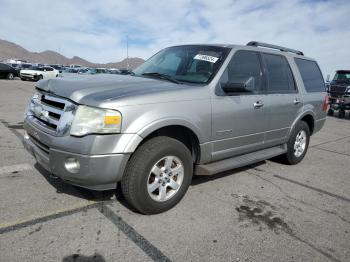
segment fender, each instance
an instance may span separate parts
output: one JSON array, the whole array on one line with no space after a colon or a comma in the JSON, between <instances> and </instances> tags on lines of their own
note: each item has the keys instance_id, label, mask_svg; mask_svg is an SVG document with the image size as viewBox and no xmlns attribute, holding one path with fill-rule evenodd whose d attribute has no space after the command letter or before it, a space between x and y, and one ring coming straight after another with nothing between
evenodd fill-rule
<instances>
[{"instance_id":1,"label":"fender","mask_svg":"<svg viewBox=\"0 0 350 262\"><path fill-rule=\"evenodd\" d=\"M292 131L297 123L305 116L307 115L311 115L314 121L314 124L316 120L316 116L315 113L310 109L305 110L307 111L302 111L294 121L292 124L288 134L287 135L288 140L290 136Z\"/></svg>"},{"instance_id":2,"label":"fender","mask_svg":"<svg viewBox=\"0 0 350 262\"><path fill-rule=\"evenodd\" d=\"M205 141L204 137L199 127L189 121L182 118L164 118L153 121L147 125L137 132L138 135L144 138L146 137L153 132L161 128L174 125L178 126L182 126L187 128L191 130L197 137L199 141L200 144L204 143Z\"/></svg>"}]
</instances>

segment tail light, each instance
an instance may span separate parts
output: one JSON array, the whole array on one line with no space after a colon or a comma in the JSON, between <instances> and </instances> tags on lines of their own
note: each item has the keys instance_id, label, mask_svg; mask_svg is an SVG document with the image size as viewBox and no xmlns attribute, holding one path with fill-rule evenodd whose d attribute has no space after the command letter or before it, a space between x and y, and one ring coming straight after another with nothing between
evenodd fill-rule
<instances>
[{"instance_id":1,"label":"tail light","mask_svg":"<svg viewBox=\"0 0 350 262\"><path fill-rule=\"evenodd\" d=\"M322 109L325 113L328 109L329 103L329 96L327 95L325 95L322 105Z\"/></svg>"}]
</instances>

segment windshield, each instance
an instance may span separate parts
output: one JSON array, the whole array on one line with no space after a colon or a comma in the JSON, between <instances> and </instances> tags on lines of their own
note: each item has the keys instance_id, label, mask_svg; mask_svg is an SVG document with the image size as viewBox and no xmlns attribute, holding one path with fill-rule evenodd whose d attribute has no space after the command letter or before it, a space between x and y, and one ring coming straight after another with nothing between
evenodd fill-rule
<instances>
[{"instance_id":1,"label":"windshield","mask_svg":"<svg viewBox=\"0 0 350 262\"><path fill-rule=\"evenodd\" d=\"M148 76L152 77L156 76L155 73L168 76L180 82L201 83L208 83L214 77L230 50L230 49L222 47L193 45L194 46L180 46L167 48L162 50L153 56L133 71L136 76Z\"/></svg>"},{"instance_id":2,"label":"windshield","mask_svg":"<svg viewBox=\"0 0 350 262\"><path fill-rule=\"evenodd\" d=\"M339 81L350 82L350 71L337 71L337 73L335 75L333 80L335 81Z\"/></svg>"}]
</instances>

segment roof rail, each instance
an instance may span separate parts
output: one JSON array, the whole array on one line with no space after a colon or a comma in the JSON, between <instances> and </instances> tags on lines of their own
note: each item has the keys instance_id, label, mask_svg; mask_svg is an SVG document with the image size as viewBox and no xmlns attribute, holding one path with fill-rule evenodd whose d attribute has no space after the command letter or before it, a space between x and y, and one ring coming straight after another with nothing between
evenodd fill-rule
<instances>
[{"instance_id":1,"label":"roof rail","mask_svg":"<svg viewBox=\"0 0 350 262\"><path fill-rule=\"evenodd\" d=\"M280 46L270 44L254 41L249 41L251 42L247 43L247 46L264 47L278 50L286 52L294 53L300 55L305 55L301 51L288 48Z\"/></svg>"}]
</instances>

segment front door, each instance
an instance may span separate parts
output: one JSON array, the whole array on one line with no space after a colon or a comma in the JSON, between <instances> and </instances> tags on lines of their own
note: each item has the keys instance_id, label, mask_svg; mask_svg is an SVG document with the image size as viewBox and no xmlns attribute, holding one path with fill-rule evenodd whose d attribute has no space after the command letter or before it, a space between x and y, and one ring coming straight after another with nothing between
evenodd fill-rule
<instances>
[{"instance_id":1,"label":"front door","mask_svg":"<svg viewBox=\"0 0 350 262\"><path fill-rule=\"evenodd\" d=\"M264 134L267 128L267 122L264 104L266 103L266 95L262 92L264 84L261 61L258 53L253 51L239 50L233 56L229 64L224 72L218 85L215 91L216 93L212 100L212 161L214 161L257 150L263 147L264 139ZM240 87L235 91L229 93L222 88L227 84ZM243 88L245 86L247 90Z\"/></svg>"}]
</instances>

